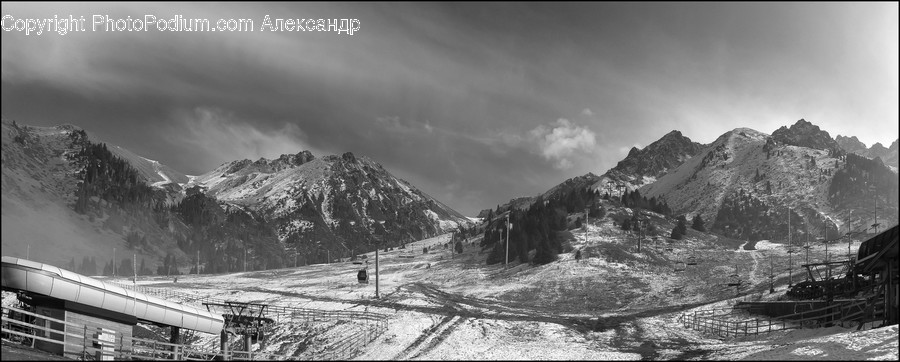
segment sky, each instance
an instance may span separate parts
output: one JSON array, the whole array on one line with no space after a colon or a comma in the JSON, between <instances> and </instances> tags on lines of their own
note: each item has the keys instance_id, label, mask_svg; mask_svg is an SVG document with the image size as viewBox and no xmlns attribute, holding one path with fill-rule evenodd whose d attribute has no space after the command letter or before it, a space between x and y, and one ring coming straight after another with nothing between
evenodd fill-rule
<instances>
[{"instance_id":1,"label":"sky","mask_svg":"<svg viewBox=\"0 0 900 362\"><path fill-rule=\"evenodd\" d=\"M200 175L232 160L268 158L308 150L318 157L348 152L369 157L438 200L469 216L514 198L539 194L570 178L592 172L598 175L613 167L633 147L642 148L675 129L696 142L708 143L729 130L745 126L769 134L802 118L835 135L856 136L869 147L878 142L887 147L898 138L898 3L504 3L146 3L32 4L2 2L2 117L35 126L74 124L105 140L190 175ZM142 30L115 31L116 19L147 19L208 19L214 28L219 19L250 19L253 31L159 31L160 20ZM292 31L263 27L267 15L274 26L277 19L357 19L358 29L352 35L330 31ZM27 19L84 19L82 31L60 32L59 22L26 34Z\"/></svg>"}]
</instances>

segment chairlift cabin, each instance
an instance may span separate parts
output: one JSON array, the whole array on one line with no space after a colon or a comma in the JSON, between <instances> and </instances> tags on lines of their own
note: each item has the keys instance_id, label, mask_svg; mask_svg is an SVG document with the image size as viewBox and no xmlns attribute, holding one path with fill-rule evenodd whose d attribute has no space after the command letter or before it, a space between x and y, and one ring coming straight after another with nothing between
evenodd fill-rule
<instances>
[{"instance_id":1,"label":"chairlift cabin","mask_svg":"<svg viewBox=\"0 0 900 362\"><path fill-rule=\"evenodd\" d=\"M735 287L739 286L744 283L740 280L740 279L738 274L734 274L730 276L731 280L728 284L727 282L727 286L731 287Z\"/></svg>"},{"instance_id":2,"label":"chairlift cabin","mask_svg":"<svg viewBox=\"0 0 900 362\"><path fill-rule=\"evenodd\" d=\"M358 282L358 283L363 284L368 284L368 274L367 269L368 261L365 262L366 266L365 266L359 270L357 274ZM363 265L363 262L355 262L353 264Z\"/></svg>"},{"instance_id":3,"label":"chairlift cabin","mask_svg":"<svg viewBox=\"0 0 900 362\"><path fill-rule=\"evenodd\" d=\"M360 269L357 274L358 282L361 284L368 284L368 274L366 269Z\"/></svg>"},{"instance_id":4,"label":"chairlift cabin","mask_svg":"<svg viewBox=\"0 0 900 362\"><path fill-rule=\"evenodd\" d=\"M686 265L692 266L697 265L697 261L695 257L694 256L690 256L687 260Z\"/></svg>"}]
</instances>

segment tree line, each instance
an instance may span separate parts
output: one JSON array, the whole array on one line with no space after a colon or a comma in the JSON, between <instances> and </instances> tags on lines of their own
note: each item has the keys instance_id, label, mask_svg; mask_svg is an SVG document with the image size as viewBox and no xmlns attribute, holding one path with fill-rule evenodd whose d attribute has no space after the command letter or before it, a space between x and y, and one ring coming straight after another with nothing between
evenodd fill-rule
<instances>
[{"instance_id":1,"label":"tree line","mask_svg":"<svg viewBox=\"0 0 900 362\"><path fill-rule=\"evenodd\" d=\"M188 196L173 205L167 205L165 194L147 185L140 173L125 160L113 154L105 144L89 142L85 130L76 130L69 134L70 143L77 151L69 158L79 170L76 176L79 182L75 192L75 201L72 207L78 213L92 215L108 215L106 226L111 219L128 226L126 231L119 226L112 230L122 233L127 246L135 250L148 250L151 243L164 248L167 240L171 241L188 256L179 258L170 250L162 263L155 268L142 265L137 272L151 274L154 270L158 273L177 274L179 265L195 265L198 250L202 262L202 271L220 273L246 269L251 270L284 267L286 255L272 229L261 219L235 207L227 212L217 202L198 189L188 190ZM130 259L118 261L115 266L111 260L102 267L92 260L83 261L78 269L88 275L105 274L127 275L134 272ZM146 219L150 222L142 225L151 229L141 229L139 222ZM74 260L70 266L75 269Z\"/></svg>"}]
</instances>

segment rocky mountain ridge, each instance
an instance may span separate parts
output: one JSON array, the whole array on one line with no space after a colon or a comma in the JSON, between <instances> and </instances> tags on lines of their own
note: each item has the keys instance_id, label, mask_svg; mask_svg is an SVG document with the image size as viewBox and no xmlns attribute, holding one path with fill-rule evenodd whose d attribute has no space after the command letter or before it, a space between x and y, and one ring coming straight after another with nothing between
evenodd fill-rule
<instances>
[{"instance_id":1,"label":"rocky mountain ridge","mask_svg":"<svg viewBox=\"0 0 900 362\"><path fill-rule=\"evenodd\" d=\"M875 211L871 204L877 198L879 224L883 226L897 223L897 168L884 165L879 161L847 154L841 144L860 152L864 147L840 136L838 141L831 138L828 133L802 118L789 127L782 126L770 135L748 128L739 128L726 132L709 145L699 145L675 130L643 149L633 148L625 158L601 176L591 174L572 178L542 194L546 196L552 190L569 189L576 184L618 197L621 193L636 190L644 197L664 202L672 211L671 217L684 214L689 221L697 214L705 221L708 229L726 236L741 239L786 238L788 212L792 215L791 230L797 233L822 233L827 227L836 236L841 229L844 234L848 226L855 231L874 232L873 228L865 229L874 222ZM535 198L516 198L516 209L525 210ZM511 203L498 206L501 211L507 209Z\"/></svg>"},{"instance_id":2,"label":"rocky mountain ridge","mask_svg":"<svg viewBox=\"0 0 900 362\"><path fill-rule=\"evenodd\" d=\"M550 199L576 187L598 189L611 195L619 195L626 190L634 190L644 185L651 184L670 170L697 154L703 145L692 141L677 130L673 130L642 149L633 146L627 156L614 167L599 176L592 173L571 178L541 194L544 200ZM511 206L521 210L527 209L537 197L519 197L498 207L503 211ZM480 217L487 216L487 208L479 213Z\"/></svg>"},{"instance_id":3,"label":"rocky mountain ridge","mask_svg":"<svg viewBox=\"0 0 900 362\"><path fill-rule=\"evenodd\" d=\"M171 254L187 265L197 252L219 270L233 270L241 264L239 253L248 248L254 254L252 269L288 264L286 256L306 262L325 261L327 255L346 257L378 247L389 247L459 229L472 223L469 219L391 174L375 161L348 153L317 158L308 151L282 155L275 159L235 160L199 176L188 176L156 161L142 157L120 146L108 145L76 126L34 127L3 119L3 195L4 249L25 257L27 245L37 250L67 250L65 254L74 257L97 254L96 250L134 250L135 254L153 260ZM31 209L44 204L54 206L56 221L41 218L42 213ZM40 224L66 225L50 236ZM28 240L56 240L45 245L28 244ZM64 237L73 234L85 236L81 238Z\"/></svg>"},{"instance_id":4,"label":"rocky mountain ridge","mask_svg":"<svg viewBox=\"0 0 900 362\"><path fill-rule=\"evenodd\" d=\"M837 143L844 151L862 156L870 159L881 158L885 165L891 166L896 170L898 167L898 139L891 143L890 147L886 148L880 143L876 143L868 148L856 136L848 137L839 135L834 139Z\"/></svg>"}]
</instances>

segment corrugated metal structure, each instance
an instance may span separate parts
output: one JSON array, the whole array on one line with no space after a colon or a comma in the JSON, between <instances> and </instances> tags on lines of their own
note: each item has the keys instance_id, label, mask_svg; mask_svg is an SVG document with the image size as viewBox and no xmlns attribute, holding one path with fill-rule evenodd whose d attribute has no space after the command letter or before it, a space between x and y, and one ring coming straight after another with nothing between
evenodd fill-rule
<instances>
[{"instance_id":1,"label":"corrugated metal structure","mask_svg":"<svg viewBox=\"0 0 900 362\"><path fill-rule=\"evenodd\" d=\"M856 263L853 267L853 274L866 276L873 288L874 295L884 303L884 313L880 318L884 325L898 324L898 284L898 252L900 252L900 245L898 245L898 236L900 236L900 226L896 225L891 228L864 242L860 246Z\"/></svg>"},{"instance_id":2,"label":"corrugated metal structure","mask_svg":"<svg viewBox=\"0 0 900 362\"><path fill-rule=\"evenodd\" d=\"M863 242L859 248L856 261L850 260L803 265L808 269L810 280L796 284L786 295L797 300L791 301L741 302L734 308L743 309L755 314L761 314L787 321L802 323L809 322L813 324L827 327L835 324L854 323L860 328L898 324L898 268L898 236L900 229L897 225ZM840 265L844 270L843 278L824 277L817 280L811 270L820 266L828 268Z\"/></svg>"},{"instance_id":3,"label":"corrugated metal structure","mask_svg":"<svg viewBox=\"0 0 900 362\"><path fill-rule=\"evenodd\" d=\"M43 300L51 299L65 302L65 304L98 310L98 314L108 313L111 317L124 315L132 317L139 321L215 334L222 332L225 319L219 314L165 300L127 289L50 265L19 258L2 256L2 290L20 291L33 295Z\"/></svg>"}]
</instances>

